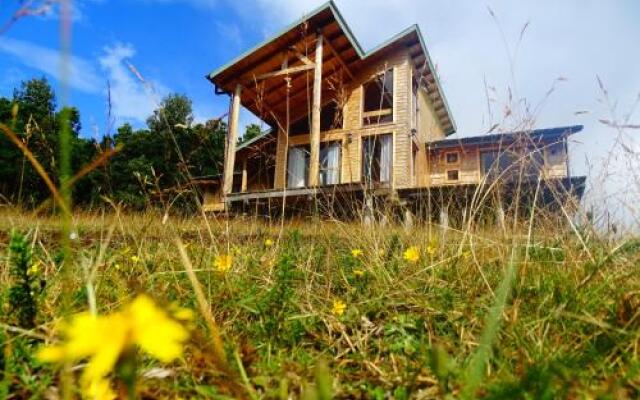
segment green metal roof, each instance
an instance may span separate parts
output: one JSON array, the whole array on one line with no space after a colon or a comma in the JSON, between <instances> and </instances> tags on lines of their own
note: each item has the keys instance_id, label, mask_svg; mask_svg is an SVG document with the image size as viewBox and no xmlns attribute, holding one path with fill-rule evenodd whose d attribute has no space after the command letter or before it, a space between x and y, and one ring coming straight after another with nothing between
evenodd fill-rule
<instances>
[{"instance_id":1,"label":"green metal roof","mask_svg":"<svg viewBox=\"0 0 640 400\"><path fill-rule=\"evenodd\" d=\"M236 147L236 152L240 151L240 150L249 146L262 139L267 137L267 136L271 135L272 131L271 129L270 129L263 132L257 136L245 142L243 142Z\"/></svg>"}]
</instances>

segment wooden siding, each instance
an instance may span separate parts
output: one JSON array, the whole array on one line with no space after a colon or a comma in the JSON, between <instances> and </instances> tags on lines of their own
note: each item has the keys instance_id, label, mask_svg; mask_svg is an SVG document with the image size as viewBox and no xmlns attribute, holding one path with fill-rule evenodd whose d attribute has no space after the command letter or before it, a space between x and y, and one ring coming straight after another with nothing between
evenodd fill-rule
<instances>
[{"instance_id":1,"label":"wooden siding","mask_svg":"<svg viewBox=\"0 0 640 400\"><path fill-rule=\"evenodd\" d=\"M337 140L342 143L341 154L341 183L360 183L362 144L363 138L372 135L393 134L393 169L391 186L395 188L410 188L414 186L412 175L411 155L412 143L410 135L411 115L410 111L411 93L411 73L412 67L407 49L402 49L392 54L387 58L373 65L355 77L354 81L347 89L347 96L343 113L343 129L321 132L321 142L333 141ZM394 72L394 102L393 109L394 117L393 122L376 125L363 126L362 118L363 90L361 85L377 74L392 68ZM286 169L287 147L305 144L309 144L309 135L297 135L287 138L284 132L279 132L276 156L276 168L275 189L283 189L286 184ZM432 116L425 118L425 126L433 126Z\"/></svg>"},{"instance_id":2,"label":"wooden siding","mask_svg":"<svg viewBox=\"0 0 640 400\"><path fill-rule=\"evenodd\" d=\"M498 150L497 146L462 146L432 151L429 160L431 166L431 170L429 176L430 186L456 185L467 184L479 184L483 177L481 171L480 153L484 151ZM544 151L544 157L545 161L541 173L542 177L555 179L560 178L567 178L568 176L566 147L564 147L561 155L552 163L546 149ZM458 163L452 164L446 164L446 154L450 152L457 152L459 156ZM448 180L446 175L448 170L458 170L458 180L454 181Z\"/></svg>"}]
</instances>

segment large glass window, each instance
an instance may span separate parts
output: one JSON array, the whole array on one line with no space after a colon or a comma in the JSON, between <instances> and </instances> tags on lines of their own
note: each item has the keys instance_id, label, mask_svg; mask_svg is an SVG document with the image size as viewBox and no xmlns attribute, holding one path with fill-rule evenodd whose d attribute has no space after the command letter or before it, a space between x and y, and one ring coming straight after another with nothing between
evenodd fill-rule
<instances>
[{"instance_id":1,"label":"large glass window","mask_svg":"<svg viewBox=\"0 0 640 400\"><path fill-rule=\"evenodd\" d=\"M310 155L308 146L297 146L289 148L287 166L287 188L302 188L307 186L307 181L309 165L309 157Z\"/></svg>"},{"instance_id":2,"label":"large glass window","mask_svg":"<svg viewBox=\"0 0 640 400\"><path fill-rule=\"evenodd\" d=\"M509 170L513 170L513 166L517 158L515 154L507 151L482 151L480 154L481 169L482 175L491 178L496 178L500 176L505 177L502 174Z\"/></svg>"},{"instance_id":3,"label":"large glass window","mask_svg":"<svg viewBox=\"0 0 640 400\"><path fill-rule=\"evenodd\" d=\"M388 183L391 181L392 167L392 157L393 151L392 138L392 134L385 134L366 137L362 138L362 179L365 184Z\"/></svg>"},{"instance_id":4,"label":"large glass window","mask_svg":"<svg viewBox=\"0 0 640 400\"><path fill-rule=\"evenodd\" d=\"M320 185L334 185L340 183L340 168L341 146L340 142L336 141L332 142L326 142L321 144L320 153L320 174L319 181Z\"/></svg>"},{"instance_id":5,"label":"large glass window","mask_svg":"<svg viewBox=\"0 0 640 400\"><path fill-rule=\"evenodd\" d=\"M393 122L393 69L389 69L383 73L378 75L363 85L363 125L368 125Z\"/></svg>"}]
</instances>

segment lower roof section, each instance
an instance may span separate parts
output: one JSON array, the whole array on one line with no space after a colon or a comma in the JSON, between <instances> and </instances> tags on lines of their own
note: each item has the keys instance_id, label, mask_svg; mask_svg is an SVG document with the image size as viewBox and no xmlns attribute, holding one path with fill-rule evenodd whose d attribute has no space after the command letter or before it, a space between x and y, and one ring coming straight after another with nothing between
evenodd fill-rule
<instances>
[{"instance_id":1,"label":"lower roof section","mask_svg":"<svg viewBox=\"0 0 640 400\"><path fill-rule=\"evenodd\" d=\"M551 142L558 141L583 130L583 125L570 126L540 129L525 131L519 131L506 133L475 136L452 139L448 139L435 141L428 144L430 149L436 150L438 149L472 145L476 145L500 143L505 144L511 143L523 137L530 139L534 144L538 142Z\"/></svg>"}]
</instances>

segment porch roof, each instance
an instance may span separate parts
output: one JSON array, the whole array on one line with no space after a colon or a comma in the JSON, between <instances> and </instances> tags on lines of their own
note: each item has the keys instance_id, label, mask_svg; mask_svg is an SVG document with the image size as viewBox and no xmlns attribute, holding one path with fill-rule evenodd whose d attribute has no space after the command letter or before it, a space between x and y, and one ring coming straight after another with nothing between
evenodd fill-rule
<instances>
[{"instance_id":1,"label":"porch roof","mask_svg":"<svg viewBox=\"0 0 640 400\"><path fill-rule=\"evenodd\" d=\"M345 84L354 78L356 73L402 45L408 48L415 68L426 83L426 89L436 105L436 113L447 135L456 132L455 124L419 27L414 25L369 51L364 51L332 0L292 24L279 33L206 76L219 90L231 94L237 84L243 85L241 104L274 128L283 122L289 110L289 121L294 121L308 114L307 93L308 79L313 79L309 64L314 57L315 41L318 34L322 34L325 41L323 52L323 81L328 83L342 77ZM258 79L267 75L273 76L284 64L290 70L296 69L300 71L294 75L282 75L282 79ZM328 84L323 84L322 98L327 103L335 95ZM284 77L291 78L289 89ZM290 107L287 111L287 91Z\"/></svg>"}]
</instances>

